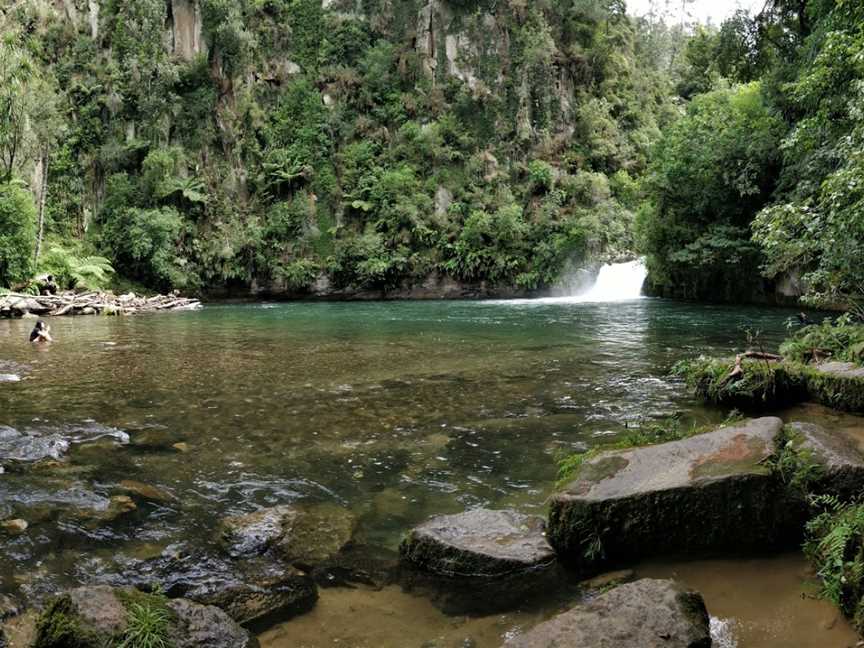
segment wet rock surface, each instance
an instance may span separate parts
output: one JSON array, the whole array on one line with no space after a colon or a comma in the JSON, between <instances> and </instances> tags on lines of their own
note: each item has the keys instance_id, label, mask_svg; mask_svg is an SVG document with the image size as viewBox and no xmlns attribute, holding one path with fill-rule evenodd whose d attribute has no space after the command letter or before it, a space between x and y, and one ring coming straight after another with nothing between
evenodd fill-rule
<instances>
[{"instance_id":1,"label":"wet rock surface","mask_svg":"<svg viewBox=\"0 0 864 648\"><path fill-rule=\"evenodd\" d=\"M555 552L546 540L544 519L507 510L474 509L460 514L435 517L414 528L403 541L400 547L401 557L416 567L436 575L447 577L495 577L547 567L555 561Z\"/></svg>"},{"instance_id":2,"label":"wet rock surface","mask_svg":"<svg viewBox=\"0 0 864 648\"><path fill-rule=\"evenodd\" d=\"M0 464L16 463L32 463L50 459L57 460L63 457L73 445L83 444L102 439L121 444L128 443L129 438L126 433L116 428L89 423L57 427L47 427L19 430L6 426L0 426Z\"/></svg>"},{"instance_id":3,"label":"wet rock surface","mask_svg":"<svg viewBox=\"0 0 864 648\"><path fill-rule=\"evenodd\" d=\"M239 561L225 560L218 556L180 545L171 545L156 559L131 561L120 574L107 577L112 584L129 584L144 589L158 587L172 598L184 598L200 603L219 607L240 623L259 621L275 613L287 615L300 613L312 608L317 600L317 589L312 577L296 569L261 559Z\"/></svg>"},{"instance_id":4,"label":"wet rock surface","mask_svg":"<svg viewBox=\"0 0 864 648\"><path fill-rule=\"evenodd\" d=\"M525 634L511 639L504 644L505 648L709 648L712 644L709 628L709 617L701 595L684 589L671 580L643 579L630 584L622 585L590 601L541 624Z\"/></svg>"},{"instance_id":5,"label":"wet rock surface","mask_svg":"<svg viewBox=\"0 0 864 648\"><path fill-rule=\"evenodd\" d=\"M282 561L307 567L319 565L333 558L351 542L356 526L356 520L353 514L343 507L332 504L303 505L285 505L263 509L247 515L230 517L221 520L220 543L233 558L246 558L258 556L271 552Z\"/></svg>"},{"instance_id":6,"label":"wet rock surface","mask_svg":"<svg viewBox=\"0 0 864 648\"><path fill-rule=\"evenodd\" d=\"M864 488L864 456L851 439L840 434L830 432L821 426L811 423L793 422L786 427L794 448L801 454L804 462L816 464L818 474L811 488L815 492L832 494L843 500L849 500L860 494Z\"/></svg>"},{"instance_id":7,"label":"wet rock surface","mask_svg":"<svg viewBox=\"0 0 864 648\"><path fill-rule=\"evenodd\" d=\"M584 462L572 483L551 498L549 528L550 541L564 558L580 567L592 568L603 561L632 560L643 556L723 550L735 552L764 549L797 541L801 532L800 508L790 505L788 496L768 466L775 449L775 440L784 426L779 418L767 417L750 420L675 442L601 454Z\"/></svg>"}]
</instances>

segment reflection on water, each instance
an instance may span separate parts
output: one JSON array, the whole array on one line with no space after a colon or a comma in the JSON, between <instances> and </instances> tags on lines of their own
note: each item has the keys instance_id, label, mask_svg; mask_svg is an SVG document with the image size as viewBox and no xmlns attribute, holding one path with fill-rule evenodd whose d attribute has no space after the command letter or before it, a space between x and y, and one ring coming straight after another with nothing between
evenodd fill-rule
<instances>
[{"instance_id":1,"label":"reflection on water","mask_svg":"<svg viewBox=\"0 0 864 648\"><path fill-rule=\"evenodd\" d=\"M646 299L617 303L496 303L280 304L213 306L194 312L124 318L61 318L51 324L57 343L42 348L26 344L30 322L0 321L0 373L18 375L21 381L0 383L0 424L26 434L60 435L66 444L60 464L51 471L1 476L7 510L34 521L30 532L8 541L0 560L0 587L32 594L87 580L95 572L111 569L115 556L155 552L178 540L209 543L219 516L251 511L260 506L304 500L338 502L351 508L360 518L360 541L394 549L403 530L433 514L454 512L480 505L541 511L555 480L555 456L596 443L646 419L678 412L697 420L719 420L725 413L701 409L666 372L677 359L701 352L726 352L745 345L745 329L760 330L766 348L777 346L790 313L783 310L713 307ZM144 504L131 516L103 528L65 522L56 512L45 511L59 490L100 503L114 494L121 479L137 480L171 493L177 504ZM120 431L125 437L81 438L81 428Z\"/></svg>"}]
</instances>

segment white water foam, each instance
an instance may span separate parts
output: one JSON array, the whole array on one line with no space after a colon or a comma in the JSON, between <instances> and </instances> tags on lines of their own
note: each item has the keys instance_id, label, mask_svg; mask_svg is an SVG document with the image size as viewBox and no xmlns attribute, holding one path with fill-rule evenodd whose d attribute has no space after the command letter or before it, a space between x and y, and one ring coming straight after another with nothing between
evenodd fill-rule
<instances>
[{"instance_id":1,"label":"white water foam","mask_svg":"<svg viewBox=\"0 0 864 648\"><path fill-rule=\"evenodd\" d=\"M647 269L643 259L638 259L633 261L623 263L609 264L602 266L592 287L585 292L571 296L527 299L503 300L495 300L490 303L503 304L523 304L530 305L580 303L620 302L641 299L642 288L647 276Z\"/></svg>"},{"instance_id":2,"label":"white water foam","mask_svg":"<svg viewBox=\"0 0 864 648\"><path fill-rule=\"evenodd\" d=\"M734 631L734 623L728 619L722 619L712 616L710 619L710 633L714 648L737 648L737 642Z\"/></svg>"}]
</instances>

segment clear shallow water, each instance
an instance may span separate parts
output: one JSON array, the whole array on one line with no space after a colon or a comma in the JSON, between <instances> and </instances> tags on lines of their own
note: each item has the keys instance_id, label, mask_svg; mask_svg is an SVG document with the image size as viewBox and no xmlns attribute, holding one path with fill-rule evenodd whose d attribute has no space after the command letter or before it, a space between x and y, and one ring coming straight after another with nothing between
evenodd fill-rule
<instances>
[{"instance_id":1,"label":"clear shallow water","mask_svg":"<svg viewBox=\"0 0 864 648\"><path fill-rule=\"evenodd\" d=\"M675 360L702 352L719 353L746 346L746 329L759 330L767 349L778 344L792 311L704 306L645 299L614 303L518 302L215 305L196 312L125 318L62 318L51 322L56 343L36 349L25 343L31 321L0 321L0 373L21 378L0 384L0 424L36 434L65 434L71 439L62 470L0 476L0 504L26 515L27 507L86 502L102 508L120 480L133 479L162 488L178 498L178 506L144 505L126 523L101 529L48 516L8 545L0 560L0 582L5 590L38 591L85 581L118 554L146 556L179 539L208 543L220 516L292 501L334 501L349 507L360 517L360 541L395 549L404 530L431 515L482 505L541 512L555 481L555 457L650 419L678 412L697 420L719 420L725 413L703 409L666 373ZM128 433L130 445L102 437L105 430ZM159 442L142 447L136 442L155 435ZM187 453L170 447L178 442L188 445Z\"/></svg>"}]
</instances>

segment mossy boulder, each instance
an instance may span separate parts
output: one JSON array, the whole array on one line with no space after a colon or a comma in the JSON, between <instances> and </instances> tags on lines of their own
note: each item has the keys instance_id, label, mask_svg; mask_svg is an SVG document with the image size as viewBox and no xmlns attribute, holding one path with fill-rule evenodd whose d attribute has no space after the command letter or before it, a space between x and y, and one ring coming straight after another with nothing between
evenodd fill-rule
<instances>
[{"instance_id":1,"label":"mossy boulder","mask_svg":"<svg viewBox=\"0 0 864 648\"><path fill-rule=\"evenodd\" d=\"M780 418L769 417L749 420L679 441L652 446L605 452L583 462L571 483L550 499L549 540L563 559L590 572L606 562L618 562L662 554L758 550L792 544L801 537L801 506L793 506L790 497L770 465L776 451L775 441L784 427Z\"/></svg>"},{"instance_id":2,"label":"mossy boulder","mask_svg":"<svg viewBox=\"0 0 864 648\"><path fill-rule=\"evenodd\" d=\"M699 593L687 590L670 580L643 579L636 582L619 586L536 627L527 633L511 638L504 644L504 648L710 648L712 644L709 627L709 617L702 597Z\"/></svg>"},{"instance_id":3,"label":"mossy boulder","mask_svg":"<svg viewBox=\"0 0 864 648\"><path fill-rule=\"evenodd\" d=\"M787 359L781 362L752 359L741 360L741 373L732 379L730 375L735 367L734 358L699 358L678 363L675 372L684 378L697 396L710 403L751 412L761 412L773 410L809 400L837 409L852 412L864 412L864 368L849 362L826 362L810 365Z\"/></svg>"},{"instance_id":4,"label":"mossy boulder","mask_svg":"<svg viewBox=\"0 0 864 648\"><path fill-rule=\"evenodd\" d=\"M674 371L684 378L697 397L713 404L751 412L760 412L790 405L807 400L806 382L799 366L786 363L744 358L740 363L741 373L733 378L729 378L736 366L735 358L701 358L680 362Z\"/></svg>"},{"instance_id":5,"label":"mossy boulder","mask_svg":"<svg viewBox=\"0 0 864 648\"><path fill-rule=\"evenodd\" d=\"M101 648L118 645L134 636L140 641L144 617L152 621L147 624L150 640L159 639L175 648L259 648L257 640L216 607L204 606L185 600L170 601L164 597L148 594L132 589L117 589L106 586L92 586L71 590L50 600L35 622L35 637L32 648Z\"/></svg>"},{"instance_id":6,"label":"mossy boulder","mask_svg":"<svg viewBox=\"0 0 864 648\"><path fill-rule=\"evenodd\" d=\"M851 412L864 413L864 368L847 362L826 362L821 364L803 367L800 372L806 382L807 392L811 400L833 408Z\"/></svg>"}]
</instances>

